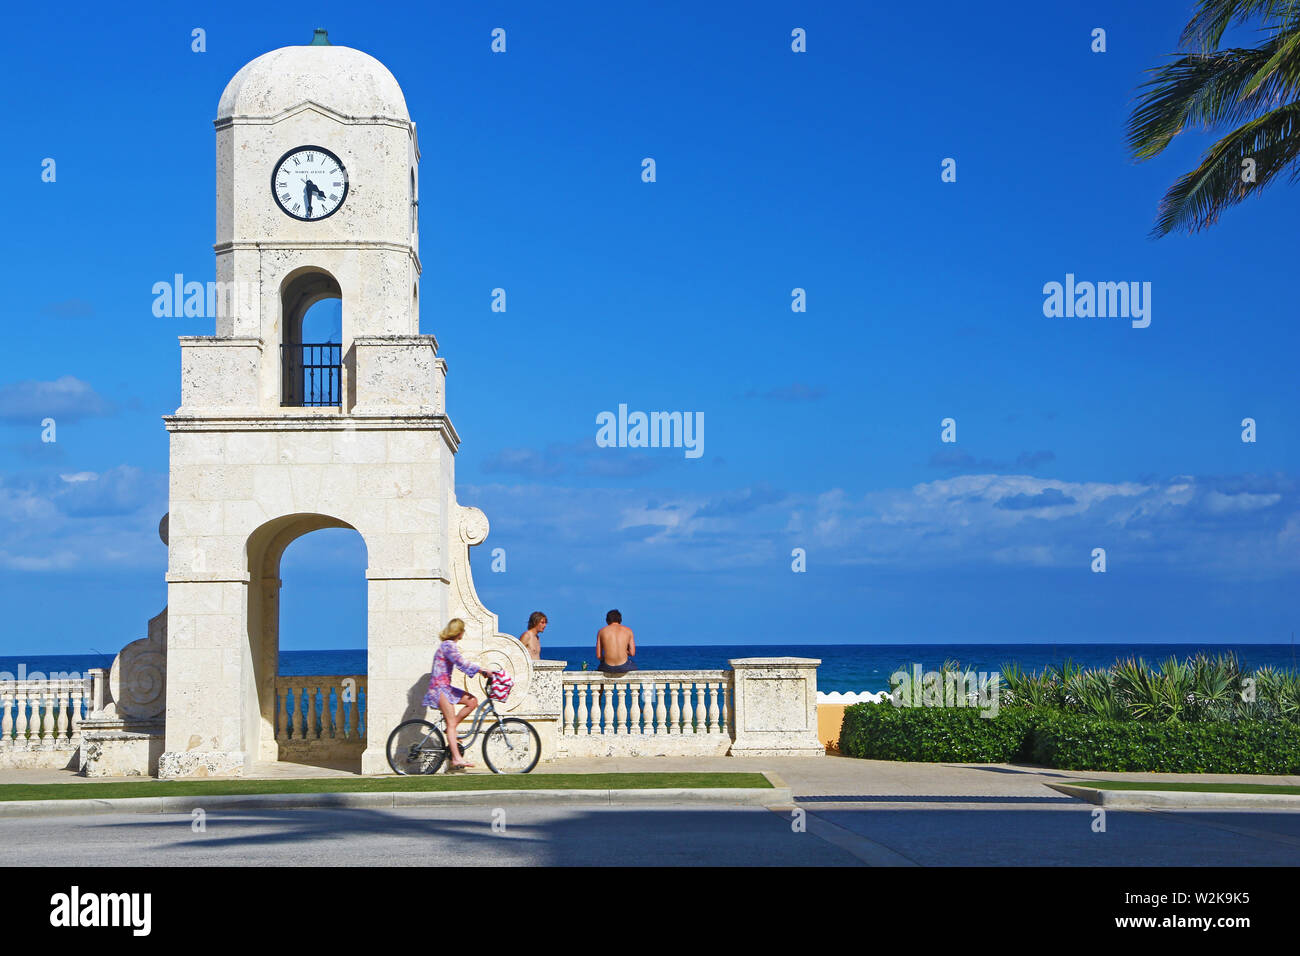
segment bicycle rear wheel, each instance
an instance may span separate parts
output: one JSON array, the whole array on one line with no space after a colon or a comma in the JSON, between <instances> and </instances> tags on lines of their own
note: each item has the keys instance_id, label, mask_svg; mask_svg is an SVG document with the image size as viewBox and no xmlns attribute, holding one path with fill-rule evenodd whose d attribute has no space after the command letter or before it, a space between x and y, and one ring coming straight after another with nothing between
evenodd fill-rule
<instances>
[{"instance_id":1,"label":"bicycle rear wheel","mask_svg":"<svg viewBox=\"0 0 1300 956\"><path fill-rule=\"evenodd\" d=\"M490 769L495 773L528 773L535 767L540 758L541 748L539 735L533 726L526 721L516 718L504 718L487 730L482 747L484 758Z\"/></svg>"},{"instance_id":2,"label":"bicycle rear wheel","mask_svg":"<svg viewBox=\"0 0 1300 956\"><path fill-rule=\"evenodd\" d=\"M434 774L439 770L448 754L445 739L440 729L430 722L420 719L414 719L401 724L390 733L387 745L387 760L393 772L402 775Z\"/></svg>"}]
</instances>

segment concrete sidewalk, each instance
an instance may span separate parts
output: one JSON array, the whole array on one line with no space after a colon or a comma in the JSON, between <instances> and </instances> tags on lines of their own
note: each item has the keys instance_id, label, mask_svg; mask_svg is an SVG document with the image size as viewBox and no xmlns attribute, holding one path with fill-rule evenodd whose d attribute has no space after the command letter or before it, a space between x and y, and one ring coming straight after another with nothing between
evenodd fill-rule
<instances>
[{"instance_id":1,"label":"concrete sidewalk","mask_svg":"<svg viewBox=\"0 0 1300 956\"><path fill-rule=\"evenodd\" d=\"M198 809L206 812L314 809L363 809L456 808L486 806L552 805L619 808L677 806L733 807L790 807L792 798L787 788L769 788L704 788L412 791L203 795L0 801L0 818L146 813L159 814L191 814Z\"/></svg>"},{"instance_id":2,"label":"concrete sidewalk","mask_svg":"<svg viewBox=\"0 0 1300 956\"><path fill-rule=\"evenodd\" d=\"M683 772L756 772L774 774L790 789L794 798L827 804L842 796L846 803L893 803L921 804L950 802L968 804L987 797L993 804L1010 800L1069 800L1045 785L1080 779L1156 780L1300 785L1300 776L1261 775L1116 773L1054 770L1023 765L920 763L868 760L834 756L767 758L710 757L578 758L540 763L537 773ZM344 768L282 763L259 764L248 778L282 779L357 776ZM85 778L64 770L0 770L0 784L108 782L143 778ZM485 768L468 773L491 774Z\"/></svg>"},{"instance_id":3,"label":"concrete sidewalk","mask_svg":"<svg viewBox=\"0 0 1300 956\"><path fill-rule=\"evenodd\" d=\"M1048 787L1063 794L1105 808L1154 810L1173 809L1217 810L1222 809L1300 811L1300 794L1166 790L1108 789L1086 785L1082 786L1065 783L1050 783Z\"/></svg>"}]
</instances>

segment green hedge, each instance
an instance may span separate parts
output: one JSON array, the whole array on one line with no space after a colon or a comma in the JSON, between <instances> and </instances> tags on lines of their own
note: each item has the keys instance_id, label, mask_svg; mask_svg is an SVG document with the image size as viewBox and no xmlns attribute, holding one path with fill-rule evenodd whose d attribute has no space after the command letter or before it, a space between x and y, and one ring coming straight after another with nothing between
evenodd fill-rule
<instances>
[{"instance_id":1,"label":"green hedge","mask_svg":"<svg viewBox=\"0 0 1300 956\"><path fill-rule=\"evenodd\" d=\"M839 752L850 757L923 762L1029 762L1061 769L1120 772L1233 773L1300 774L1300 724L1289 721L1257 721L1166 723L1109 720L1040 708L1003 708L995 718L980 717L976 708L900 708L887 703L851 705L845 709L839 743Z\"/></svg>"},{"instance_id":2,"label":"green hedge","mask_svg":"<svg viewBox=\"0 0 1300 956\"><path fill-rule=\"evenodd\" d=\"M1007 762L1028 757L1028 737L1037 716L1027 708L1001 710L998 717L982 718L976 708L905 708L886 703L849 705L844 712L838 746L841 753L853 757L906 761Z\"/></svg>"},{"instance_id":3,"label":"green hedge","mask_svg":"<svg viewBox=\"0 0 1300 956\"><path fill-rule=\"evenodd\" d=\"M1053 712L1042 716L1032 736L1031 762L1061 769L1185 773L1300 774L1300 725L1289 721L1178 722L1164 723L1107 720Z\"/></svg>"}]
</instances>

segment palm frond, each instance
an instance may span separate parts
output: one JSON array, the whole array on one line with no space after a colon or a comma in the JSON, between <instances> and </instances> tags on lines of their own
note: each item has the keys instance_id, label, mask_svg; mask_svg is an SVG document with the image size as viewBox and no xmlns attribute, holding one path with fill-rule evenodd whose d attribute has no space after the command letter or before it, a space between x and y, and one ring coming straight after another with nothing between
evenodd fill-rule
<instances>
[{"instance_id":1,"label":"palm frond","mask_svg":"<svg viewBox=\"0 0 1300 956\"><path fill-rule=\"evenodd\" d=\"M1177 180L1161 199L1152 236L1158 238L1178 229L1194 233L1216 222L1220 215L1288 169L1295 180L1300 146L1296 109L1300 101L1300 0L1201 0L1181 37L1186 53L1147 72L1150 77L1142 83L1127 129L1129 151L1137 161L1146 161L1162 153L1178 135L1192 128L1221 136L1203 155L1197 167ZM1254 21L1265 35L1256 47L1219 49L1229 28ZM1253 177L1243 174L1253 163Z\"/></svg>"},{"instance_id":2,"label":"palm frond","mask_svg":"<svg viewBox=\"0 0 1300 956\"><path fill-rule=\"evenodd\" d=\"M1214 224L1223 212L1263 188L1276 176L1289 168L1293 181L1297 175L1296 161L1300 153L1300 104L1293 103L1279 108L1234 130L1212 145L1196 168L1183 176L1166 192L1159 205L1157 224L1151 235L1159 238L1179 228L1195 232ZM1254 182L1245 182L1242 177L1243 163L1247 158L1255 161Z\"/></svg>"},{"instance_id":3,"label":"palm frond","mask_svg":"<svg viewBox=\"0 0 1300 956\"><path fill-rule=\"evenodd\" d=\"M1184 49L1212 50L1217 48L1227 28L1258 18L1276 23L1281 26L1294 25L1300 12L1300 4L1295 0L1203 0L1182 33L1180 41Z\"/></svg>"},{"instance_id":4,"label":"palm frond","mask_svg":"<svg viewBox=\"0 0 1300 956\"><path fill-rule=\"evenodd\" d=\"M1257 82L1262 71L1284 43L1278 38L1257 49L1232 49L1211 54L1192 54L1150 71L1153 77L1140 87L1143 92L1130 118L1128 129L1128 146L1135 158L1143 162L1161 153L1176 136L1188 128L1206 130L1259 115L1261 104L1281 95L1275 84ZM1249 91L1253 82L1257 84L1253 95Z\"/></svg>"}]
</instances>

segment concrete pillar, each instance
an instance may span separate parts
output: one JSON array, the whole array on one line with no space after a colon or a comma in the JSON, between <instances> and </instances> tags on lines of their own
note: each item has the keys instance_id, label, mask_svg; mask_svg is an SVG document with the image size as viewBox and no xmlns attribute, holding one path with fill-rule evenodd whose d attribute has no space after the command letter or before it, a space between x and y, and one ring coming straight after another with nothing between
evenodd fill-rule
<instances>
[{"instance_id":1,"label":"concrete pillar","mask_svg":"<svg viewBox=\"0 0 1300 956\"><path fill-rule=\"evenodd\" d=\"M438 644L438 634L447 621L447 576L435 569L411 570L368 569L368 637L366 718L367 738L361 766L362 774L391 773L386 756L386 740L393 729L402 721L425 717L426 710L421 703L427 688L431 663Z\"/></svg>"},{"instance_id":2,"label":"concrete pillar","mask_svg":"<svg viewBox=\"0 0 1300 956\"><path fill-rule=\"evenodd\" d=\"M249 575L244 573L192 571L168 574L167 716L165 746L158 768L159 777L241 775L250 761L244 731L250 691L256 695L243 661L248 652L246 599Z\"/></svg>"},{"instance_id":3,"label":"concrete pillar","mask_svg":"<svg viewBox=\"0 0 1300 956\"><path fill-rule=\"evenodd\" d=\"M735 659L728 661L734 673L734 691L733 718L735 735L730 751L731 756L825 756L825 750L817 735L816 689L816 670L821 661L816 659L789 657Z\"/></svg>"}]
</instances>

